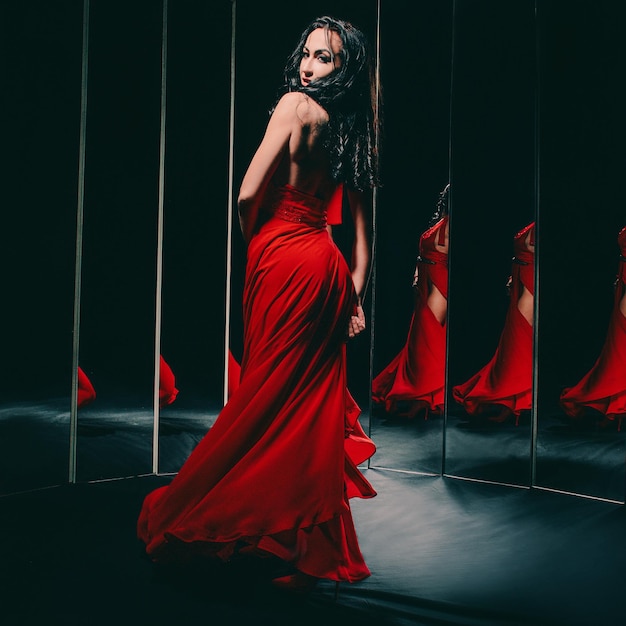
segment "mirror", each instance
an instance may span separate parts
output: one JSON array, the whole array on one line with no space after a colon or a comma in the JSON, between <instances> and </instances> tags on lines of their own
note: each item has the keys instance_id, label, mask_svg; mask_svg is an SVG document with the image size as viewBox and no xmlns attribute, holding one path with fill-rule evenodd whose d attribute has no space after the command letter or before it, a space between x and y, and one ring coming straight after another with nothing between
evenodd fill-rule
<instances>
[{"instance_id":1,"label":"mirror","mask_svg":"<svg viewBox=\"0 0 626 626\"><path fill-rule=\"evenodd\" d=\"M619 156L622 118L615 79L625 62L617 29L625 17L613 3L572 2L566 15L553 3L450 0L436 3L382 2L380 18L385 115L383 177L385 185L378 195L376 269L366 297L375 340L363 336L349 345L349 386L368 422L370 399L369 375L383 372L406 343L415 306L412 284L419 237L428 227L442 188L451 179L446 415L391 415L375 402L370 428L378 449L372 465L423 473L445 475L560 491L624 503L625 443L619 402L612 402L607 420L599 403L583 406L578 418L568 415L560 394L581 384L599 359L618 358L622 284L613 280L623 269L618 235L625 226ZM229 99L213 96L230 90L230 28L213 29L215 23L231 25L231 1L214 6L174 5L169 8L167 134L161 301L157 296L161 106L163 5L132 8L118 1L91 7L84 227L78 393L78 479L87 480L149 473L153 467L154 373L161 373L159 472L174 472L212 422L223 401L224 325L228 328L232 356L241 357L241 298L246 251L236 226L232 239L230 318L223 320L227 208L263 131L292 41L276 42L266 81L255 80L254 58L243 51L262 18L294 34L314 15L305 9L258 6L250 0L240 0L236 27L237 59L233 189L228 189ZM51 8L37 0L36 6L6 8L5 56L15 59L6 82L12 94L6 143L13 157L5 166L9 207L5 247L6 292L15 306L5 308L7 337L0 390L0 436L3 469L0 494L60 484L67 481L71 373L72 316L83 7ZM510 314L506 279L521 272L538 276L533 325L536 390L524 388L537 408L536 453L531 428L534 416L528 408L500 423L493 405L476 417L459 402L460 390L499 352ZM348 17L376 39L377 5L347 1L315 9ZM535 221L537 272L512 261L515 235ZM406 98L405 66L397 58L417 60L411 98ZM541 214L536 211L535 140L539 146ZM409 15L416 37L396 37L392 31ZM337 227L334 237L347 256L352 233ZM417 171L423 181L406 201L406 183ZM539 93L536 89L535 32L539 32ZM417 145L413 159L396 158L410 145ZM454 77L450 78L454 28ZM537 138L536 95L541 124ZM215 72L204 72L208 58Z\"/></svg>"},{"instance_id":2,"label":"mirror","mask_svg":"<svg viewBox=\"0 0 626 626\"><path fill-rule=\"evenodd\" d=\"M624 291L623 236L618 246L618 234L626 224L626 194L621 186L624 127L619 79L626 63L626 54L621 43L621 31L626 13L623 6L605 1L594 3L575 1L564 12L552 2L539 3L540 43L541 188L539 260L541 272L539 285L538 416L536 486L620 502L624 502L626 431L619 418L626 413L626 322L620 304ZM615 287L616 273L622 274Z\"/></svg>"},{"instance_id":3,"label":"mirror","mask_svg":"<svg viewBox=\"0 0 626 626\"><path fill-rule=\"evenodd\" d=\"M80 112L81 40L82 7L78 3L58 5L37 1L30 3L10 3L3 6L2 56L5 60L3 114L5 121L3 136L3 242L0 249L3 271L3 344L0 378L0 495L49 486L67 482L72 349L73 283L76 228L76 205L78 138L77 120Z\"/></svg>"},{"instance_id":4,"label":"mirror","mask_svg":"<svg viewBox=\"0 0 626 626\"><path fill-rule=\"evenodd\" d=\"M78 365L96 391L94 399L78 409L77 432L76 474L79 481L134 475L152 472L152 456L156 278L161 72L162 4L130 4L115 0L107 3L94 3L90 10L88 91L88 109L86 125L85 198L84 206L80 344ZM125 453L130 445L133 454Z\"/></svg>"},{"instance_id":5,"label":"mirror","mask_svg":"<svg viewBox=\"0 0 626 626\"><path fill-rule=\"evenodd\" d=\"M449 180L449 137L453 1L416 3L407 1L381 3L381 76L385 119L382 143L383 187L380 192L377 216L377 235L371 436L378 449L371 462L372 466L439 474L441 470L446 339L445 310L437 320L425 299L435 290L446 293L447 281L444 254L435 265L429 263L434 254L422 251L421 280L413 287L416 258L420 252L420 236L431 226L440 195ZM411 31L397 33L400 24L406 24ZM407 68L411 79L407 83Z\"/></svg>"},{"instance_id":6,"label":"mirror","mask_svg":"<svg viewBox=\"0 0 626 626\"><path fill-rule=\"evenodd\" d=\"M451 122L451 181L448 337L448 393L445 441L445 475L524 486L530 485L533 329L532 325L534 269L533 235L524 230L535 221L535 104L536 84L534 0L506 3L490 0L471 2L456 0L455 11L454 77Z\"/></svg>"},{"instance_id":7,"label":"mirror","mask_svg":"<svg viewBox=\"0 0 626 626\"><path fill-rule=\"evenodd\" d=\"M224 376L225 247L227 229L228 185L230 60L231 44L231 2L226 0L216 3L169 3L167 15L167 98L163 243L162 316L160 345L163 362L160 374L159 469L160 473L177 471L198 441L211 426L222 405Z\"/></svg>"}]
</instances>

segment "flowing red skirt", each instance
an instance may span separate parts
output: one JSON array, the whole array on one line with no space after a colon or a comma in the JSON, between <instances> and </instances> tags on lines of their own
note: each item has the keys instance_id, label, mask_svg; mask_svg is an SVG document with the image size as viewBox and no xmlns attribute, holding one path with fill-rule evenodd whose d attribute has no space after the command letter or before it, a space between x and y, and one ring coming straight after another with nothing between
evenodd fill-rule
<instances>
[{"instance_id":1,"label":"flowing red skirt","mask_svg":"<svg viewBox=\"0 0 626 626\"><path fill-rule=\"evenodd\" d=\"M533 264L524 266L513 266L513 286L505 322L495 354L483 368L463 384L453 387L453 396L456 401L462 404L469 415L477 415L490 406L497 405L505 406L518 416L522 410L530 409L532 404L533 338L533 328L517 308L522 284L534 294Z\"/></svg>"},{"instance_id":2,"label":"flowing red skirt","mask_svg":"<svg viewBox=\"0 0 626 626\"><path fill-rule=\"evenodd\" d=\"M441 324L435 317L427 303L429 284L434 283L442 294L447 298L447 268L442 264L432 265L426 264L420 267L420 279L416 295L415 306L406 343L390 364L376 376L372 383L372 398L374 402L384 403L388 411L392 411L397 401L405 401L422 403L432 411L441 411L444 404L446 345L446 326Z\"/></svg>"},{"instance_id":3,"label":"flowing red skirt","mask_svg":"<svg viewBox=\"0 0 626 626\"><path fill-rule=\"evenodd\" d=\"M567 414L573 417L581 417L587 407L597 410L610 419L620 418L626 414L626 319L619 309L619 297L624 287L620 284L622 288L617 290L615 302L604 345L599 357L588 373L574 386L563 391L560 398L561 404Z\"/></svg>"},{"instance_id":4,"label":"flowing red skirt","mask_svg":"<svg viewBox=\"0 0 626 626\"><path fill-rule=\"evenodd\" d=\"M358 410L346 387L345 340L348 320L356 305L352 282L346 262L323 226L272 217L249 243L244 296L244 345L240 381L212 428L201 440L171 483L147 495L138 522L138 535L146 544L147 552L156 560L175 558L181 543L195 551L228 559L241 545L278 556L309 575L336 580L357 581L370 575L359 548L348 501L349 496L372 497L376 493L355 466L374 452L374 447L357 423ZM302 210L317 209L318 200L287 187L284 203L288 209L296 203Z\"/></svg>"}]
</instances>

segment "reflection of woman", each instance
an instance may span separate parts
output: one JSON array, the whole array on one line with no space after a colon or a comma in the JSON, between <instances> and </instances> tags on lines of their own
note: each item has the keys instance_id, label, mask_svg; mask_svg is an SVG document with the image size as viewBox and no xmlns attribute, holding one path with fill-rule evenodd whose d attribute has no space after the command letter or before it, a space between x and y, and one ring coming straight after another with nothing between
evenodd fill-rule
<instances>
[{"instance_id":1,"label":"reflection of woman","mask_svg":"<svg viewBox=\"0 0 626 626\"><path fill-rule=\"evenodd\" d=\"M181 551L228 559L246 553L271 554L292 565L294 572L275 581L278 586L301 590L310 587L318 577L355 582L370 575L358 546L348 501L349 496L371 497L376 494L355 466L375 451L367 437L345 437L355 430L356 415L346 387L345 339L364 330L364 318L357 299L364 288L369 262L366 222L366 192L376 183L372 74L362 33L347 23L323 16L305 30L285 69L286 91L277 102L264 137L244 177L239 194L240 223L248 248L244 301L244 343L239 384L216 421L168 487L159 488L146 497L138 523L138 533L155 561L178 557ZM327 227L327 208L340 183L346 183L355 232L354 266L351 274Z\"/></svg>"},{"instance_id":2,"label":"reflection of woman","mask_svg":"<svg viewBox=\"0 0 626 626\"><path fill-rule=\"evenodd\" d=\"M618 242L621 252L615 289L614 305L604 345L599 357L591 369L575 386L565 389L561 395L560 402L567 414L573 417L582 417L587 407L594 409L604 415L608 423L617 420L618 430L621 430L621 423L626 411L626 226L618 233Z\"/></svg>"},{"instance_id":3,"label":"reflection of woman","mask_svg":"<svg viewBox=\"0 0 626 626\"><path fill-rule=\"evenodd\" d=\"M510 302L497 349L491 360L476 374L463 384L453 387L453 395L456 401L462 404L469 415L479 415L484 411L495 406L500 407L500 412L488 419L497 422L504 422L510 415L514 415L517 425L521 411L530 409L532 397L533 314L534 294L534 238L535 226L534 221L516 234L514 240L514 252L512 272L507 285L510 291Z\"/></svg>"},{"instance_id":4,"label":"reflection of woman","mask_svg":"<svg viewBox=\"0 0 626 626\"><path fill-rule=\"evenodd\" d=\"M395 411L399 402L406 402L408 406L408 416L413 416L424 408L426 417L429 410L440 412L444 404L447 296L448 272L447 268L449 227L447 207L449 184L440 195L435 214L432 219L430 228L421 235L419 245L419 254L414 276L415 304L406 344L386 368L380 372L372 382L373 401L384 404L387 411Z\"/></svg>"}]
</instances>

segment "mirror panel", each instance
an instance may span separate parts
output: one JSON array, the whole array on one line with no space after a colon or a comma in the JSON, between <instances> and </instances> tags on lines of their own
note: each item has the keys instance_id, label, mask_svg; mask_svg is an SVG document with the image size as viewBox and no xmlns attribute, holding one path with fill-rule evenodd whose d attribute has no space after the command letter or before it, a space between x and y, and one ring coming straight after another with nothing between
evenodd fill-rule
<instances>
[{"instance_id":1,"label":"mirror panel","mask_svg":"<svg viewBox=\"0 0 626 626\"><path fill-rule=\"evenodd\" d=\"M626 224L626 192L622 186L624 122L620 80L626 61L622 35L626 20L625 6L607 1L591 3L578 0L570 3L565 13L557 1L545 0L539 4L540 32L541 199L540 206L539 284L538 415L536 486L624 502L626 429L619 430L620 415L626 414L626 324L618 302L624 291L624 274L615 288L616 273L623 271L617 235ZM569 387L568 401L561 403L561 393Z\"/></svg>"},{"instance_id":2,"label":"mirror panel","mask_svg":"<svg viewBox=\"0 0 626 626\"><path fill-rule=\"evenodd\" d=\"M443 404L444 392L446 330L424 306L421 290L412 286L419 248L420 235L429 228L441 192L449 180L449 135L453 0L421 3L406 1L383 2L381 9L381 75L385 118L382 142L383 186L379 194L377 221L375 326L373 360L373 394L371 435L378 448L370 465L437 474L441 472L442 456L443 417L431 408ZM421 284L427 289L429 265L421 263ZM440 262L439 267L440 282L447 282L445 268Z\"/></svg>"},{"instance_id":3,"label":"mirror panel","mask_svg":"<svg viewBox=\"0 0 626 626\"><path fill-rule=\"evenodd\" d=\"M449 285L448 388L445 471L447 475L519 485L530 485L530 474L533 336L531 322L521 315L520 308L530 294L532 311L533 258L514 249L514 236L535 220L535 109L536 78L534 0L501 3L497 0L455 1L455 41L452 113L452 154ZM514 278L508 295L508 277ZM515 254L520 263L510 261ZM502 409L511 407L513 414Z\"/></svg>"},{"instance_id":4,"label":"mirror panel","mask_svg":"<svg viewBox=\"0 0 626 626\"><path fill-rule=\"evenodd\" d=\"M37 0L29 3L5 3L2 9L1 55L4 60L2 110L3 126L2 209L3 234L0 256L3 269L3 343L0 372L0 495L59 484L68 481L69 420L71 383L73 302L78 142L78 119L80 107L82 5L78 3L55 4Z\"/></svg>"},{"instance_id":5,"label":"mirror panel","mask_svg":"<svg viewBox=\"0 0 626 626\"><path fill-rule=\"evenodd\" d=\"M162 3L137 5L115 0L107 3L93 3L90 12L88 102L87 116L80 343L79 366L95 389L95 399L78 409L77 476L79 481L134 475L152 472L153 401L158 187L161 73Z\"/></svg>"},{"instance_id":6,"label":"mirror panel","mask_svg":"<svg viewBox=\"0 0 626 626\"><path fill-rule=\"evenodd\" d=\"M223 403L226 254L228 192L229 114L231 31L231 2L226 0L210 4L199 0L183 4L172 2L168 4L167 83L167 112L166 137L161 349L163 360L160 383L159 472L176 472L194 446L212 424Z\"/></svg>"}]
</instances>

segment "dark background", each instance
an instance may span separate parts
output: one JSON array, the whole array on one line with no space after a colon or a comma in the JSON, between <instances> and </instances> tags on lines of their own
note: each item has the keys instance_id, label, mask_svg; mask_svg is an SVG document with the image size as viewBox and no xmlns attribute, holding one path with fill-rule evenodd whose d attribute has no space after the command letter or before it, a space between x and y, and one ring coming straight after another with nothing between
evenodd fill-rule
<instances>
[{"instance_id":1,"label":"dark background","mask_svg":"<svg viewBox=\"0 0 626 626\"><path fill-rule=\"evenodd\" d=\"M452 172L452 203L449 377L453 384L473 373L493 352L504 316L513 235L533 218L538 184L538 310L539 418L558 410L554 403L562 386L575 383L593 363L601 347L610 312L617 257L616 236L624 221L622 96L619 83L625 57L622 37L625 8L612 2L456 1L451 127L449 97L453 2L383 2L381 18L381 69L385 118L383 137L383 182L377 212L376 292L367 295L375 304L374 374L385 365L405 341L412 305L411 282L419 235L426 227L439 193ZM3 404L59 400L65 415L69 409L79 144L82 1L0 3L0 54L5 84L1 101L4 134L2 178L3 355L0 373L0 397ZM79 361L96 385L99 401L124 409L151 411L154 340L162 6L158 3L91 2L82 290ZM162 352L178 378L180 407L213 407L221 402L228 187L231 2L169 1L167 139L165 171ZM240 0L237 5L234 190L262 134L286 57L307 21L327 11L349 19L375 40L375 3L352 0L310 6ZM369 340L363 336L349 348L351 385L364 409L368 404ZM236 357L240 352L240 299L244 252L234 220L231 343ZM5 420L3 441L23 447L26 467L31 434L17 419ZM46 473L45 481L63 481L65 463ZM538 7L539 50L534 50L534 10ZM350 232L337 232L342 248L349 249Z\"/></svg>"}]
</instances>

